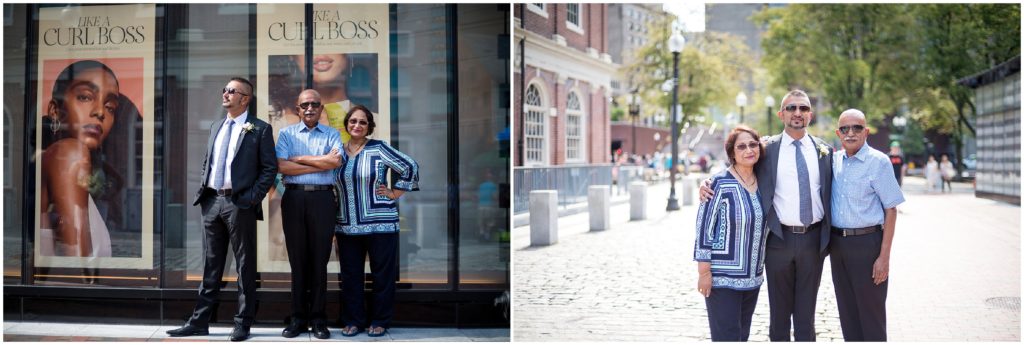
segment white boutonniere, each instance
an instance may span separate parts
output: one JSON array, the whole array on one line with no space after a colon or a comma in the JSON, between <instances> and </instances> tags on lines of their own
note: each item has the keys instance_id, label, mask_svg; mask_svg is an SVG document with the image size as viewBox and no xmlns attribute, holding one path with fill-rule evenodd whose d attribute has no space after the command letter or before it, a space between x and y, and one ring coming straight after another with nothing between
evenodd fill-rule
<instances>
[{"instance_id":1,"label":"white boutonniere","mask_svg":"<svg viewBox=\"0 0 1024 345\"><path fill-rule=\"evenodd\" d=\"M827 145L823 144L819 144L818 146L819 152L819 158L821 158L827 155L830 151L829 147Z\"/></svg>"},{"instance_id":2,"label":"white boutonniere","mask_svg":"<svg viewBox=\"0 0 1024 345\"><path fill-rule=\"evenodd\" d=\"M251 122L247 122L242 128L243 132L248 133L252 131L255 127Z\"/></svg>"}]
</instances>

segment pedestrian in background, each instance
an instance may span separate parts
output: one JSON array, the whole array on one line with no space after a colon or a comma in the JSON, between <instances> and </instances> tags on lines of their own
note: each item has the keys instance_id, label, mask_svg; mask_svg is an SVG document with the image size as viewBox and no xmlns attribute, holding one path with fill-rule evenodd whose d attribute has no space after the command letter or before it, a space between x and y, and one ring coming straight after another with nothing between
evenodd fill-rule
<instances>
[{"instance_id":1,"label":"pedestrian in background","mask_svg":"<svg viewBox=\"0 0 1024 345\"><path fill-rule=\"evenodd\" d=\"M830 260L842 331L845 341L887 341L887 335L885 306L889 273L889 261L897 213L896 207L905 200L886 155L864 143L871 130L867 128L864 114L856 109L850 109L841 113L836 134L842 141L843 149L836 154L833 161L832 218Z\"/></svg>"},{"instance_id":2,"label":"pedestrian in background","mask_svg":"<svg viewBox=\"0 0 1024 345\"><path fill-rule=\"evenodd\" d=\"M956 173L952 163L949 159L947 155L943 154L941 157L941 161L939 167L941 174L942 180L941 185L941 189L944 193L947 185L948 185L950 194L952 191L952 186L951 182Z\"/></svg>"},{"instance_id":3,"label":"pedestrian in background","mask_svg":"<svg viewBox=\"0 0 1024 345\"><path fill-rule=\"evenodd\" d=\"M748 341L751 321L763 280L765 244L767 239L767 234L754 166L764 152L755 130L741 124L730 132L725 143L726 154L732 166L727 170L713 176L711 187L715 192L710 202L702 203L698 211L694 258L698 263L698 290L705 298L712 341Z\"/></svg>"},{"instance_id":4,"label":"pedestrian in background","mask_svg":"<svg viewBox=\"0 0 1024 345\"><path fill-rule=\"evenodd\" d=\"M938 191L942 182L941 179L941 175L938 163L934 156L930 155L927 163L925 167L925 174L927 186L927 190L930 192L934 192Z\"/></svg>"}]
</instances>

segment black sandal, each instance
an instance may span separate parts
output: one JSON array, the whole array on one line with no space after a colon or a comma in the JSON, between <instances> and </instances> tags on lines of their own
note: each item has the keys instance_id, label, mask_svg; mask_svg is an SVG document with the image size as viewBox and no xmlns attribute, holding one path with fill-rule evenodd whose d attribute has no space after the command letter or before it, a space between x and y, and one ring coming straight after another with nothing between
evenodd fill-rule
<instances>
[{"instance_id":1,"label":"black sandal","mask_svg":"<svg viewBox=\"0 0 1024 345\"><path fill-rule=\"evenodd\" d=\"M387 332L386 328L379 326L372 326L367 329L367 333L369 337L378 337L382 336Z\"/></svg>"}]
</instances>

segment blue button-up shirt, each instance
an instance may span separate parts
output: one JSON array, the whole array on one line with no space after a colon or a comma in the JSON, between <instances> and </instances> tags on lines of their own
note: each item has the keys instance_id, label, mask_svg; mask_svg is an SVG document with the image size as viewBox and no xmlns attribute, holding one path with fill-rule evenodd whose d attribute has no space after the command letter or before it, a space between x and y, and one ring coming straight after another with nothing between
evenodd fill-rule
<instances>
[{"instance_id":1,"label":"blue button-up shirt","mask_svg":"<svg viewBox=\"0 0 1024 345\"><path fill-rule=\"evenodd\" d=\"M894 171L887 155L869 146L865 143L855 155L849 158L844 149L835 154L833 159L832 206L832 226L842 228L858 228L884 224L884 209L892 208L906 201L895 178Z\"/></svg>"},{"instance_id":2,"label":"blue button-up shirt","mask_svg":"<svg viewBox=\"0 0 1024 345\"><path fill-rule=\"evenodd\" d=\"M286 160L298 156L315 156L326 155L333 149L341 150L341 144L340 133L334 128L320 124L310 130L304 123L300 122L280 130L276 147L277 158ZM283 179L285 184L300 184L333 185L337 169L291 176L285 175Z\"/></svg>"}]
</instances>

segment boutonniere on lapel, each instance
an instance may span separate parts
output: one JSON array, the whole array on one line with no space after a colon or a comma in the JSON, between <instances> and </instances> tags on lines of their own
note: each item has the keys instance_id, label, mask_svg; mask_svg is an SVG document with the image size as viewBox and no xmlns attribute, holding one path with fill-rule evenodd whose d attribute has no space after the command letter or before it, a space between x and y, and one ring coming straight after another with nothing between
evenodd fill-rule
<instances>
[{"instance_id":1,"label":"boutonniere on lapel","mask_svg":"<svg viewBox=\"0 0 1024 345\"><path fill-rule=\"evenodd\" d=\"M824 144L820 144L818 145L819 153L819 158L821 158L825 156L830 152L830 148L826 145Z\"/></svg>"},{"instance_id":2,"label":"boutonniere on lapel","mask_svg":"<svg viewBox=\"0 0 1024 345\"><path fill-rule=\"evenodd\" d=\"M248 133L254 130L255 126L251 122L247 122L242 128L242 129L244 133Z\"/></svg>"}]
</instances>

